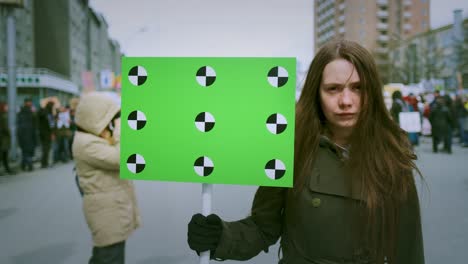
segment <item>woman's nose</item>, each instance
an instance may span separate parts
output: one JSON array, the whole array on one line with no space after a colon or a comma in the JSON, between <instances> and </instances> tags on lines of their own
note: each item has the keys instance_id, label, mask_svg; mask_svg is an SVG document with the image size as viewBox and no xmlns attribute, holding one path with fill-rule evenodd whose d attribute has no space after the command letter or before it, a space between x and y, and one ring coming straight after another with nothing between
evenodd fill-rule
<instances>
[{"instance_id":1,"label":"woman's nose","mask_svg":"<svg viewBox=\"0 0 468 264\"><path fill-rule=\"evenodd\" d=\"M352 96L353 96L352 92L348 87L344 88L340 94L340 99L339 101L340 105L347 106L352 104Z\"/></svg>"}]
</instances>

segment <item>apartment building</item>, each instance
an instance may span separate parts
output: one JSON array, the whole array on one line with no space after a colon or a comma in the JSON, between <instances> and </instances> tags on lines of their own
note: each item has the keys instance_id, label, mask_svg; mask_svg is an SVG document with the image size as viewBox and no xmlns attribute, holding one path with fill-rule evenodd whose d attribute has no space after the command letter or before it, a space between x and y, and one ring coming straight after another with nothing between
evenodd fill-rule
<instances>
[{"instance_id":1,"label":"apartment building","mask_svg":"<svg viewBox=\"0 0 468 264\"><path fill-rule=\"evenodd\" d=\"M388 48L395 43L422 32L429 30L429 0L318 0L314 2L315 48L317 50L323 45L332 39L341 38L352 40L361 44L373 53L379 68L379 71L384 82L389 82L389 67Z\"/></svg>"}]
</instances>

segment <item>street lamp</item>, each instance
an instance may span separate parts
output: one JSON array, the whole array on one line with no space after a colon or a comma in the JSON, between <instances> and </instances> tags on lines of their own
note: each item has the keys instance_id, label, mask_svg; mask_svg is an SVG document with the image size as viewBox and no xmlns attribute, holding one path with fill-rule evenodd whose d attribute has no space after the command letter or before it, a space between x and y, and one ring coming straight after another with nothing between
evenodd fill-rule
<instances>
[{"instance_id":1,"label":"street lamp","mask_svg":"<svg viewBox=\"0 0 468 264\"><path fill-rule=\"evenodd\" d=\"M16 99L17 95L16 82L16 30L14 14L13 13L15 8L20 8L24 7L24 0L0 0L0 7L5 7L7 14L7 30L6 28L7 36L7 59L8 81L8 124L10 129L11 135L11 153L10 157L15 161L17 157L17 149L16 126Z\"/></svg>"}]
</instances>

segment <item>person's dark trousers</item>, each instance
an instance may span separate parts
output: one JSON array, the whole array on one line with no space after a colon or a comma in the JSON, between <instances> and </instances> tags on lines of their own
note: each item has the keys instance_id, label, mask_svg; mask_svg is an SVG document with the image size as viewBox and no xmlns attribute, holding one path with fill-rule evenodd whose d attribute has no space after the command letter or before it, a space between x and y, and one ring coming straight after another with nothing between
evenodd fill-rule
<instances>
[{"instance_id":1,"label":"person's dark trousers","mask_svg":"<svg viewBox=\"0 0 468 264\"><path fill-rule=\"evenodd\" d=\"M69 155L70 159L73 159L72 147L74 138L74 135L73 135L69 138L68 142L69 140L69 149L68 147L69 151Z\"/></svg>"},{"instance_id":2,"label":"person's dark trousers","mask_svg":"<svg viewBox=\"0 0 468 264\"><path fill-rule=\"evenodd\" d=\"M433 135L432 134L433 152L437 153L435 152L438 152L438 147L440 140L439 136L435 135Z\"/></svg>"},{"instance_id":3,"label":"person's dark trousers","mask_svg":"<svg viewBox=\"0 0 468 264\"><path fill-rule=\"evenodd\" d=\"M53 159L53 163L57 163L59 160L59 148L58 139L56 138L57 139L52 142L52 148L53 156L52 154Z\"/></svg>"},{"instance_id":4,"label":"person's dark trousers","mask_svg":"<svg viewBox=\"0 0 468 264\"><path fill-rule=\"evenodd\" d=\"M22 149L22 169L24 170L28 169L26 170L32 171L33 169L33 162L34 150L29 150Z\"/></svg>"},{"instance_id":5,"label":"person's dark trousers","mask_svg":"<svg viewBox=\"0 0 468 264\"><path fill-rule=\"evenodd\" d=\"M466 147L468 147L468 129L465 129L463 135L464 135L463 139L464 137L464 142L463 146Z\"/></svg>"},{"instance_id":6,"label":"person's dark trousers","mask_svg":"<svg viewBox=\"0 0 468 264\"><path fill-rule=\"evenodd\" d=\"M2 162L3 165L5 170L7 173L11 173L11 170L9 166L8 155L8 150L3 150L5 151L1 151L0 154Z\"/></svg>"},{"instance_id":7,"label":"person's dark trousers","mask_svg":"<svg viewBox=\"0 0 468 264\"><path fill-rule=\"evenodd\" d=\"M453 135L452 133L452 129L448 129L450 130L444 135L444 150L451 154L452 151L452 139Z\"/></svg>"},{"instance_id":8,"label":"person's dark trousers","mask_svg":"<svg viewBox=\"0 0 468 264\"><path fill-rule=\"evenodd\" d=\"M463 116L462 118L458 118L458 128L459 132L460 142L461 143L463 144L464 142L464 129L465 131L464 124L465 119Z\"/></svg>"},{"instance_id":9,"label":"person's dark trousers","mask_svg":"<svg viewBox=\"0 0 468 264\"><path fill-rule=\"evenodd\" d=\"M44 140L42 143L42 150L41 167L43 168L47 168L49 165L49 157L51 146L51 141L49 140Z\"/></svg>"},{"instance_id":10,"label":"person's dark trousers","mask_svg":"<svg viewBox=\"0 0 468 264\"><path fill-rule=\"evenodd\" d=\"M60 160L63 162L67 162L69 159L69 148L68 137L64 136L60 136L57 138L58 142L58 160Z\"/></svg>"},{"instance_id":11,"label":"person's dark trousers","mask_svg":"<svg viewBox=\"0 0 468 264\"><path fill-rule=\"evenodd\" d=\"M93 250L91 259L89 260L89 264L124 264L125 262L125 241L123 241L118 243L111 245L103 247L93 247Z\"/></svg>"}]
</instances>

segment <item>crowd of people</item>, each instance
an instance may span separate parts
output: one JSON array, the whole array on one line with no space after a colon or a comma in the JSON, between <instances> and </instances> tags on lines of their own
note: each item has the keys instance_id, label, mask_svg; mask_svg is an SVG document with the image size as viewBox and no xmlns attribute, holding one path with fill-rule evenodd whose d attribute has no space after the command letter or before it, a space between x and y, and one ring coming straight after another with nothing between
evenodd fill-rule
<instances>
[{"instance_id":1,"label":"crowd of people","mask_svg":"<svg viewBox=\"0 0 468 264\"><path fill-rule=\"evenodd\" d=\"M42 106L38 109L34 106L30 97L25 99L17 115L16 126L16 136L18 145L21 151L21 158L20 169L24 171L33 171L36 151L40 146L41 154L40 160L41 168L48 168L54 164L60 162L67 162L72 159L71 146L76 129L74 118L74 110L68 105L62 107L55 97L42 99ZM0 151L4 171L8 174L13 174L16 172L10 167L8 154L10 149L11 141L12 136L8 124L8 105L4 102L0 102Z\"/></svg>"},{"instance_id":2,"label":"crowd of people","mask_svg":"<svg viewBox=\"0 0 468 264\"><path fill-rule=\"evenodd\" d=\"M68 105L62 107L55 97L42 99L42 106L37 110L30 98L26 98L17 115L17 133L18 145L21 150L21 170L31 172L34 168L33 163L35 159L36 150L40 148L41 155L40 160L41 168L47 168L58 162L68 162L73 156L71 149L72 142L76 129L75 118L75 110ZM417 112L421 114L422 129L421 133L408 133L410 141L413 145L419 145L419 135L432 136L433 153L441 152L452 153L452 146L454 142L454 137L458 139L458 143L464 147L468 147L468 96L461 94L452 95L438 91L416 95L410 93L404 97L398 89L392 95L392 104L390 110L393 119L399 122L399 112ZM0 102L0 160L7 175L15 173L9 163L9 155L11 140L11 134L8 125L8 105L4 102ZM441 142L443 147L439 149Z\"/></svg>"},{"instance_id":3,"label":"crowd of people","mask_svg":"<svg viewBox=\"0 0 468 264\"><path fill-rule=\"evenodd\" d=\"M399 114L402 112L419 112L421 116L421 123L422 129L421 133L408 133L409 139L413 145L419 145L419 134L432 137L432 151L437 154L440 151L439 146L443 142L442 152L451 154L454 141L454 137L458 138L458 143L463 147L468 147L468 97L461 92L454 94L442 93L438 90L432 93L424 93L417 96L411 93L403 97L401 92L397 90L392 95L392 104L390 112L394 120L399 121Z\"/></svg>"}]
</instances>

